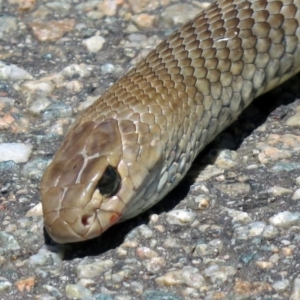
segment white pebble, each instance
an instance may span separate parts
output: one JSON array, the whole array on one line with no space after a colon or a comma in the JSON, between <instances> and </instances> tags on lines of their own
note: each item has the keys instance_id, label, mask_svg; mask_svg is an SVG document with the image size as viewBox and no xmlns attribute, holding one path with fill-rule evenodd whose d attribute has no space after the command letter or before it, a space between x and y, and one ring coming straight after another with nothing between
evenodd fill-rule
<instances>
[{"instance_id":1,"label":"white pebble","mask_svg":"<svg viewBox=\"0 0 300 300\"><path fill-rule=\"evenodd\" d=\"M93 53L95 53L101 50L105 42L105 39L101 36L93 36L93 37L83 40L83 45L86 46L87 50Z\"/></svg>"},{"instance_id":2,"label":"white pebble","mask_svg":"<svg viewBox=\"0 0 300 300\"><path fill-rule=\"evenodd\" d=\"M12 65L6 65L1 62L0 63L0 79L3 80L10 80L15 81L27 79L32 79L32 76L26 71L20 68L15 65L11 64Z\"/></svg>"},{"instance_id":3,"label":"white pebble","mask_svg":"<svg viewBox=\"0 0 300 300\"><path fill-rule=\"evenodd\" d=\"M248 213L242 211L226 208L225 209L225 210L229 215L232 219L232 222L235 223L240 223L245 225L251 222L252 222L252 220Z\"/></svg>"},{"instance_id":4,"label":"white pebble","mask_svg":"<svg viewBox=\"0 0 300 300\"><path fill-rule=\"evenodd\" d=\"M294 193L292 197L292 200L299 200L300 198L300 189L297 189Z\"/></svg>"},{"instance_id":5,"label":"white pebble","mask_svg":"<svg viewBox=\"0 0 300 300\"><path fill-rule=\"evenodd\" d=\"M0 145L0 162L7 161L13 161L16 163L20 163L27 162L31 153L32 147L31 145L27 145L22 143L3 143L1 144Z\"/></svg>"},{"instance_id":6,"label":"white pebble","mask_svg":"<svg viewBox=\"0 0 300 300\"><path fill-rule=\"evenodd\" d=\"M89 264L81 264L77 266L76 271L78 278L91 278L102 275L104 273L112 268L114 264L112 260L106 260L102 261L97 261L93 263Z\"/></svg>"},{"instance_id":7,"label":"white pebble","mask_svg":"<svg viewBox=\"0 0 300 300\"><path fill-rule=\"evenodd\" d=\"M28 210L26 214L27 217L32 216L41 216L43 215L42 208L42 204L41 202L39 203L33 207Z\"/></svg>"},{"instance_id":8,"label":"white pebble","mask_svg":"<svg viewBox=\"0 0 300 300\"><path fill-rule=\"evenodd\" d=\"M0 292L2 292L6 290L9 290L12 285L12 283L5 278L4 277L0 277Z\"/></svg>"},{"instance_id":9,"label":"white pebble","mask_svg":"<svg viewBox=\"0 0 300 300\"><path fill-rule=\"evenodd\" d=\"M168 286L184 284L191 287L199 288L204 285L205 285L205 280L201 273L200 273L198 269L190 266L186 266L181 269L171 271L155 279L156 283L160 286Z\"/></svg>"},{"instance_id":10,"label":"white pebble","mask_svg":"<svg viewBox=\"0 0 300 300\"><path fill-rule=\"evenodd\" d=\"M45 248L41 248L37 253L29 257L28 262L29 264L37 266L55 265L59 265L61 263L62 259L61 255L58 253L52 252Z\"/></svg>"},{"instance_id":11,"label":"white pebble","mask_svg":"<svg viewBox=\"0 0 300 300\"><path fill-rule=\"evenodd\" d=\"M170 224L178 224L180 225L189 224L193 222L196 216L196 214L192 212L185 210L173 210L175 211L171 211L166 214L167 218L167 222Z\"/></svg>"},{"instance_id":12,"label":"white pebble","mask_svg":"<svg viewBox=\"0 0 300 300\"><path fill-rule=\"evenodd\" d=\"M33 97L31 97L31 95L38 94L42 96L46 96L51 94L55 87L55 85L49 81L38 80L34 80L32 81L27 81L22 84L22 93L29 97L28 102L29 103L32 101Z\"/></svg>"},{"instance_id":13,"label":"white pebble","mask_svg":"<svg viewBox=\"0 0 300 300\"><path fill-rule=\"evenodd\" d=\"M275 226L271 225L267 225L264 230L263 233L263 237L267 239L271 239L276 237L278 233L278 230Z\"/></svg>"},{"instance_id":14,"label":"white pebble","mask_svg":"<svg viewBox=\"0 0 300 300\"><path fill-rule=\"evenodd\" d=\"M295 278L295 279L293 283L292 293L289 299L290 300L299 300L300 298L300 278L298 278L296 274L294 274Z\"/></svg>"},{"instance_id":15,"label":"white pebble","mask_svg":"<svg viewBox=\"0 0 300 300\"><path fill-rule=\"evenodd\" d=\"M283 196L283 195L292 193L292 190L284 188L285 187L275 186L270 188L266 191L270 194L274 196Z\"/></svg>"},{"instance_id":16,"label":"white pebble","mask_svg":"<svg viewBox=\"0 0 300 300\"><path fill-rule=\"evenodd\" d=\"M300 176L296 178L295 181L298 186L300 186Z\"/></svg>"},{"instance_id":17,"label":"white pebble","mask_svg":"<svg viewBox=\"0 0 300 300\"><path fill-rule=\"evenodd\" d=\"M84 287L79 284L68 284L66 287L66 295L68 299L82 299L87 298L92 296L92 294L88 289Z\"/></svg>"},{"instance_id":18,"label":"white pebble","mask_svg":"<svg viewBox=\"0 0 300 300\"><path fill-rule=\"evenodd\" d=\"M198 256L202 257L204 256L213 255L215 253L215 249L210 245L204 244L197 244L193 253L193 256L199 257Z\"/></svg>"},{"instance_id":19,"label":"white pebble","mask_svg":"<svg viewBox=\"0 0 300 300\"><path fill-rule=\"evenodd\" d=\"M250 238L262 235L263 232L266 226L267 225L263 222L254 222L252 223L235 229L234 234L237 239L244 240L250 239Z\"/></svg>"},{"instance_id":20,"label":"white pebble","mask_svg":"<svg viewBox=\"0 0 300 300\"><path fill-rule=\"evenodd\" d=\"M108 63L101 66L101 73L104 74L113 73L115 70L115 66L112 64Z\"/></svg>"},{"instance_id":21,"label":"white pebble","mask_svg":"<svg viewBox=\"0 0 300 300\"><path fill-rule=\"evenodd\" d=\"M33 102L30 106L28 110L32 115L38 115L48 107L51 103L47 98L42 98Z\"/></svg>"},{"instance_id":22,"label":"white pebble","mask_svg":"<svg viewBox=\"0 0 300 300\"><path fill-rule=\"evenodd\" d=\"M236 272L236 269L230 266L223 266L221 267L217 265L211 265L205 269L204 270L203 272L206 277L210 277L210 279L214 284L223 282L227 281L227 280L229 276L233 276Z\"/></svg>"},{"instance_id":23,"label":"white pebble","mask_svg":"<svg viewBox=\"0 0 300 300\"><path fill-rule=\"evenodd\" d=\"M79 76L80 78L84 78L90 76L92 69L90 66L82 63L83 64L72 64L66 67L62 70L60 74L66 77L70 78L75 76Z\"/></svg>"},{"instance_id":24,"label":"white pebble","mask_svg":"<svg viewBox=\"0 0 300 300\"><path fill-rule=\"evenodd\" d=\"M272 225L282 227L290 227L294 225L300 225L300 213L298 212L293 212L285 211L277 214L270 218L269 221Z\"/></svg>"}]
</instances>

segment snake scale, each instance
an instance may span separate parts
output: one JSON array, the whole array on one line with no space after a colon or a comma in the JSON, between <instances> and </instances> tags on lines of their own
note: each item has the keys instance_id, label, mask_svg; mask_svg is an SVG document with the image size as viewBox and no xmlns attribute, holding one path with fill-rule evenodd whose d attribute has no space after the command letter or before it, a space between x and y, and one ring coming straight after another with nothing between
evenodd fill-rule
<instances>
[{"instance_id":1,"label":"snake scale","mask_svg":"<svg viewBox=\"0 0 300 300\"><path fill-rule=\"evenodd\" d=\"M221 131L233 122L242 111L257 97L282 83L300 70L300 0L219 0L211 5L192 20L188 22L162 42L132 69L112 86L77 118L44 174L41 183L41 192L45 227L51 237L58 243L66 243L86 240L98 236L115 223L135 216L146 210L160 200L179 183L190 167L197 154Z\"/></svg>"}]
</instances>

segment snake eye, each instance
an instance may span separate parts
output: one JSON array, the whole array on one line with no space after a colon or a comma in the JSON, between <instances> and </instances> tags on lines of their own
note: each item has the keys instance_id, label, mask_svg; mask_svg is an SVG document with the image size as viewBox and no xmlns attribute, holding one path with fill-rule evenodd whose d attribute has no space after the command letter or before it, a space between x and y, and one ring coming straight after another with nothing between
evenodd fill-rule
<instances>
[{"instance_id":1,"label":"snake eye","mask_svg":"<svg viewBox=\"0 0 300 300\"><path fill-rule=\"evenodd\" d=\"M110 166L108 166L102 176L102 177L99 182L97 187L102 195L106 197L110 197L116 194L119 188L121 179L116 169Z\"/></svg>"}]
</instances>

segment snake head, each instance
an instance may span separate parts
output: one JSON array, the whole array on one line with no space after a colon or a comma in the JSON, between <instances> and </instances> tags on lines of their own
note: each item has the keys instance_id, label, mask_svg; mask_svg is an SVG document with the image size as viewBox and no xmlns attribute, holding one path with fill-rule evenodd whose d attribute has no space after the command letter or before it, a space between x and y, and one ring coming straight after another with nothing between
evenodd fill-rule
<instances>
[{"instance_id":1,"label":"snake head","mask_svg":"<svg viewBox=\"0 0 300 300\"><path fill-rule=\"evenodd\" d=\"M82 241L96 237L121 219L126 219L126 213L128 210L131 218L134 214L130 208L134 206L144 192L143 185L159 171L158 165L162 158L162 147L155 139L146 141L139 139L139 131L136 125L130 121L118 121L114 119L108 119L99 123L92 121L87 121L74 127L69 133L44 173L41 183L42 204L45 228L53 240L59 243L66 243ZM147 146L142 144L147 141Z\"/></svg>"}]
</instances>

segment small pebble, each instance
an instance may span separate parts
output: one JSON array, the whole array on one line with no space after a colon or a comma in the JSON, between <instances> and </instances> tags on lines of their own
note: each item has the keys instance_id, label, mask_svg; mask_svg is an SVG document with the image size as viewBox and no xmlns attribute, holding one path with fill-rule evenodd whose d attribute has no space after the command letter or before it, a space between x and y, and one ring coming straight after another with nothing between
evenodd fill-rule
<instances>
[{"instance_id":1,"label":"small pebble","mask_svg":"<svg viewBox=\"0 0 300 300\"><path fill-rule=\"evenodd\" d=\"M293 212L285 211L277 214L270 218L269 221L272 225L280 227L288 228L295 225L300 225L300 213L298 212Z\"/></svg>"},{"instance_id":2,"label":"small pebble","mask_svg":"<svg viewBox=\"0 0 300 300\"><path fill-rule=\"evenodd\" d=\"M114 73L115 69L116 69L114 65L112 64L108 63L101 66L101 73L103 74L107 74Z\"/></svg>"},{"instance_id":3,"label":"small pebble","mask_svg":"<svg viewBox=\"0 0 300 300\"><path fill-rule=\"evenodd\" d=\"M282 187L278 186L275 186L270 188L266 191L270 194L274 196L282 196L287 194L291 194L293 190Z\"/></svg>"},{"instance_id":4,"label":"small pebble","mask_svg":"<svg viewBox=\"0 0 300 300\"><path fill-rule=\"evenodd\" d=\"M269 259L270 262L274 264L277 264L279 262L280 258L280 256L276 253L277 254L273 254Z\"/></svg>"},{"instance_id":5,"label":"small pebble","mask_svg":"<svg viewBox=\"0 0 300 300\"><path fill-rule=\"evenodd\" d=\"M117 247L116 252L116 254L120 257L126 257L128 255L128 251L122 247Z\"/></svg>"},{"instance_id":6,"label":"small pebble","mask_svg":"<svg viewBox=\"0 0 300 300\"><path fill-rule=\"evenodd\" d=\"M135 15L131 18L133 23L139 28L142 29L152 28L154 24L155 18L156 20L155 16L150 15L145 13L141 13L143 14Z\"/></svg>"},{"instance_id":7,"label":"small pebble","mask_svg":"<svg viewBox=\"0 0 300 300\"><path fill-rule=\"evenodd\" d=\"M75 26L75 20L71 19L63 19L65 20L61 20L55 21L57 20L43 21L34 21L28 24L32 31L36 39L41 42L54 42L60 39L67 33L71 31L72 31Z\"/></svg>"},{"instance_id":8,"label":"small pebble","mask_svg":"<svg viewBox=\"0 0 300 300\"><path fill-rule=\"evenodd\" d=\"M238 183L227 184L229 183L224 183L216 184L215 186L219 191L228 195L233 198L237 198L241 196L241 195L245 195L249 193L251 189L250 185L246 183L242 183L236 182Z\"/></svg>"},{"instance_id":9,"label":"small pebble","mask_svg":"<svg viewBox=\"0 0 300 300\"><path fill-rule=\"evenodd\" d=\"M179 3L170 6L164 10L164 11L161 15L162 18L167 19L165 18L171 19L173 23L172 25L178 25L183 24L189 20L193 18L201 11L200 8L198 8L190 4L183 4ZM180 11L181 13L179 14L176 12Z\"/></svg>"},{"instance_id":10,"label":"small pebble","mask_svg":"<svg viewBox=\"0 0 300 300\"><path fill-rule=\"evenodd\" d=\"M292 256L294 253L294 249L290 247L283 247L281 250L281 252L285 257L290 256Z\"/></svg>"},{"instance_id":11,"label":"small pebble","mask_svg":"<svg viewBox=\"0 0 300 300\"><path fill-rule=\"evenodd\" d=\"M291 171L300 169L300 163L286 162L277 162L271 169L272 171L276 173L284 171L290 172Z\"/></svg>"},{"instance_id":12,"label":"small pebble","mask_svg":"<svg viewBox=\"0 0 300 300\"><path fill-rule=\"evenodd\" d=\"M193 252L193 256L198 256L202 257L203 256L207 256L212 255L216 253L214 247L210 246L212 245L202 244L197 244L194 251Z\"/></svg>"},{"instance_id":13,"label":"small pebble","mask_svg":"<svg viewBox=\"0 0 300 300\"><path fill-rule=\"evenodd\" d=\"M142 259L149 258L157 257L158 255L158 253L151 249L147 247L139 247L136 249L136 253L138 257Z\"/></svg>"},{"instance_id":14,"label":"small pebble","mask_svg":"<svg viewBox=\"0 0 300 300\"><path fill-rule=\"evenodd\" d=\"M180 248L182 246L180 241L181 240L170 237L168 237L164 242L163 246L166 248Z\"/></svg>"},{"instance_id":15,"label":"small pebble","mask_svg":"<svg viewBox=\"0 0 300 300\"><path fill-rule=\"evenodd\" d=\"M263 233L263 237L267 239L271 239L276 237L277 236L279 231L278 230L275 226L271 225L268 225L264 228Z\"/></svg>"},{"instance_id":16,"label":"small pebble","mask_svg":"<svg viewBox=\"0 0 300 300\"><path fill-rule=\"evenodd\" d=\"M74 114L73 113L72 107L62 102L56 102L58 103L53 103L51 104L44 110L43 115L43 119L46 120L51 120L59 118L63 118L70 117Z\"/></svg>"},{"instance_id":17,"label":"small pebble","mask_svg":"<svg viewBox=\"0 0 300 300\"><path fill-rule=\"evenodd\" d=\"M71 5L67 3L59 2L49 2L51 3L46 3L46 6L50 8L51 8L51 10L55 11L56 14L62 17L63 17L67 16L69 11L70 11L71 7Z\"/></svg>"},{"instance_id":18,"label":"small pebble","mask_svg":"<svg viewBox=\"0 0 300 300\"><path fill-rule=\"evenodd\" d=\"M59 73L65 77L70 78L77 76L80 78L85 78L90 76L91 74L92 69L89 65L81 63L82 64L72 64L64 68L64 69Z\"/></svg>"},{"instance_id":19,"label":"small pebble","mask_svg":"<svg viewBox=\"0 0 300 300\"><path fill-rule=\"evenodd\" d=\"M296 183L299 187L300 185L300 176L298 176L295 180Z\"/></svg>"},{"instance_id":20,"label":"small pebble","mask_svg":"<svg viewBox=\"0 0 300 300\"><path fill-rule=\"evenodd\" d=\"M299 200L300 198L300 189L297 189L294 193L292 197L292 200Z\"/></svg>"},{"instance_id":21,"label":"small pebble","mask_svg":"<svg viewBox=\"0 0 300 300\"><path fill-rule=\"evenodd\" d=\"M263 222L255 222L248 224L248 225L236 228L234 232L234 235L237 239L244 240L250 239L257 236L261 236L266 226L267 225Z\"/></svg>"},{"instance_id":22,"label":"small pebble","mask_svg":"<svg viewBox=\"0 0 300 300\"><path fill-rule=\"evenodd\" d=\"M299 112L294 115L290 117L286 120L286 124L289 126L295 126L295 127L300 125L300 114Z\"/></svg>"},{"instance_id":23,"label":"small pebble","mask_svg":"<svg viewBox=\"0 0 300 300\"><path fill-rule=\"evenodd\" d=\"M244 225L248 224L252 222L252 220L248 213L242 211L226 208L225 210L232 219L232 222Z\"/></svg>"},{"instance_id":24,"label":"small pebble","mask_svg":"<svg viewBox=\"0 0 300 300\"><path fill-rule=\"evenodd\" d=\"M125 240L127 242L133 241L137 239L141 236L143 238L148 239L153 237L153 231L146 225L141 225L132 230L126 235Z\"/></svg>"},{"instance_id":25,"label":"small pebble","mask_svg":"<svg viewBox=\"0 0 300 300\"><path fill-rule=\"evenodd\" d=\"M254 295L264 293L268 294L269 293L272 291L272 286L268 283L263 281L257 282L252 283L248 281L244 281L239 279L238 278L235 282L234 290L236 293L247 297L249 294ZM256 299L256 298L257 297L253 298Z\"/></svg>"},{"instance_id":26,"label":"small pebble","mask_svg":"<svg viewBox=\"0 0 300 300\"><path fill-rule=\"evenodd\" d=\"M9 288L13 285L12 284L10 281L3 277L0 277L0 292L7 291L5 290L11 289Z\"/></svg>"},{"instance_id":27,"label":"small pebble","mask_svg":"<svg viewBox=\"0 0 300 300\"><path fill-rule=\"evenodd\" d=\"M10 80L15 81L27 79L32 79L33 77L26 71L22 69L17 66L12 64L10 65L6 65L0 61L0 80Z\"/></svg>"},{"instance_id":28,"label":"small pebble","mask_svg":"<svg viewBox=\"0 0 300 300\"><path fill-rule=\"evenodd\" d=\"M285 279L283 280L277 281L273 283L272 287L279 292L281 292L285 291L290 287L290 283L289 280Z\"/></svg>"},{"instance_id":29,"label":"small pebble","mask_svg":"<svg viewBox=\"0 0 300 300\"><path fill-rule=\"evenodd\" d=\"M18 18L3 14L0 18L0 37L1 39L7 36L8 38L11 33L12 32L17 30L18 28ZM0 2L1 4L3 3L1 2Z\"/></svg>"},{"instance_id":30,"label":"small pebble","mask_svg":"<svg viewBox=\"0 0 300 300\"><path fill-rule=\"evenodd\" d=\"M209 277L212 283L215 284L225 282L229 279L227 278L230 277L236 274L237 270L234 267L230 266L223 266L215 265L213 264L206 268L203 272L205 276Z\"/></svg>"},{"instance_id":31,"label":"small pebble","mask_svg":"<svg viewBox=\"0 0 300 300\"><path fill-rule=\"evenodd\" d=\"M16 163L23 163L28 161L30 155L32 150L32 146L31 145L27 145L23 143L1 143L0 146L0 162L8 161L12 161Z\"/></svg>"},{"instance_id":32,"label":"small pebble","mask_svg":"<svg viewBox=\"0 0 300 300\"><path fill-rule=\"evenodd\" d=\"M58 289L59 288L54 287L51 285L43 285L43 288L48 292L55 297L55 300L57 299L61 299L62 298L62 294L61 293Z\"/></svg>"},{"instance_id":33,"label":"small pebble","mask_svg":"<svg viewBox=\"0 0 300 300\"><path fill-rule=\"evenodd\" d=\"M92 296L92 293L86 288L78 284L68 284L65 289L67 298L70 299L84 299L88 297Z\"/></svg>"},{"instance_id":34,"label":"small pebble","mask_svg":"<svg viewBox=\"0 0 300 300\"><path fill-rule=\"evenodd\" d=\"M42 216L43 214L42 208L42 204L41 202L37 204L27 211L26 214L27 217L34 216Z\"/></svg>"},{"instance_id":35,"label":"small pebble","mask_svg":"<svg viewBox=\"0 0 300 300\"><path fill-rule=\"evenodd\" d=\"M42 98L33 102L28 109L29 112L33 115L38 115L48 107L51 103L47 98Z\"/></svg>"},{"instance_id":36,"label":"small pebble","mask_svg":"<svg viewBox=\"0 0 300 300\"><path fill-rule=\"evenodd\" d=\"M62 258L58 253L52 252L47 249L43 248L41 248L37 253L29 257L28 262L29 264L37 266L54 265L58 265L62 262Z\"/></svg>"},{"instance_id":37,"label":"small pebble","mask_svg":"<svg viewBox=\"0 0 300 300\"><path fill-rule=\"evenodd\" d=\"M108 295L104 294L94 294L94 295L90 297L84 298L84 300L115 300L115 299Z\"/></svg>"},{"instance_id":38,"label":"small pebble","mask_svg":"<svg viewBox=\"0 0 300 300\"><path fill-rule=\"evenodd\" d=\"M14 283L19 291L20 292L30 292L34 287L36 283L36 279L35 276L31 276L27 277L24 277Z\"/></svg>"},{"instance_id":39,"label":"small pebble","mask_svg":"<svg viewBox=\"0 0 300 300\"><path fill-rule=\"evenodd\" d=\"M91 278L102 275L103 273L112 268L114 264L112 260L106 260L102 261L97 261L91 264L84 264L82 263L77 266L76 271L78 278Z\"/></svg>"},{"instance_id":40,"label":"small pebble","mask_svg":"<svg viewBox=\"0 0 300 300\"><path fill-rule=\"evenodd\" d=\"M102 48L105 42L105 39L103 37L99 36L94 36L87 39L83 40L83 45L86 46L87 50L93 53L95 53L99 52Z\"/></svg>"},{"instance_id":41,"label":"small pebble","mask_svg":"<svg viewBox=\"0 0 300 300\"><path fill-rule=\"evenodd\" d=\"M171 271L162 276L155 279L156 283L160 286L185 285L189 285L187 286L199 288L203 285L205 284L205 280L197 268L187 266L179 270Z\"/></svg>"},{"instance_id":42,"label":"small pebble","mask_svg":"<svg viewBox=\"0 0 300 300\"><path fill-rule=\"evenodd\" d=\"M143 263L147 270L149 272L154 274L158 272L163 269L166 265L166 262L164 258L162 257L154 257L152 258L147 260Z\"/></svg>"},{"instance_id":43,"label":"small pebble","mask_svg":"<svg viewBox=\"0 0 300 300\"><path fill-rule=\"evenodd\" d=\"M211 165L207 165L201 172L198 176L196 180L198 182L205 181L217 175L223 174L224 170L217 167L218 166Z\"/></svg>"},{"instance_id":44,"label":"small pebble","mask_svg":"<svg viewBox=\"0 0 300 300\"><path fill-rule=\"evenodd\" d=\"M291 295L289 299L290 300L299 300L300 298L300 278L296 277L296 273L295 275L295 278L293 282L292 291Z\"/></svg>"},{"instance_id":45,"label":"small pebble","mask_svg":"<svg viewBox=\"0 0 300 300\"><path fill-rule=\"evenodd\" d=\"M275 147L272 147L265 143L258 143L257 148L262 152L258 154L258 158L261 164L266 164L270 161L274 161L286 159L291 157L291 152L287 150L282 150Z\"/></svg>"},{"instance_id":46,"label":"small pebble","mask_svg":"<svg viewBox=\"0 0 300 300\"><path fill-rule=\"evenodd\" d=\"M36 158L26 163L23 167L22 171L22 175L26 178L30 178L40 180L46 168L47 167L51 160L47 159L40 158Z\"/></svg>"},{"instance_id":47,"label":"small pebble","mask_svg":"<svg viewBox=\"0 0 300 300\"><path fill-rule=\"evenodd\" d=\"M159 1L147 0L140 1L132 0L128 0L130 7L135 14L140 13L144 11L151 11L156 9L163 3L165 4L163 5L168 5L170 2L170 0Z\"/></svg>"},{"instance_id":48,"label":"small pebble","mask_svg":"<svg viewBox=\"0 0 300 300\"><path fill-rule=\"evenodd\" d=\"M234 151L226 149L227 150L222 150L218 155L214 164L223 169L229 169L233 167L238 163L236 161L237 157L237 153Z\"/></svg>"},{"instance_id":49,"label":"small pebble","mask_svg":"<svg viewBox=\"0 0 300 300\"><path fill-rule=\"evenodd\" d=\"M200 209L200 210L207 209L210 205L210 198L206 195L202 195L204 194L200 195L199 195L193 199L195 204L195 208ZM190 207L193 208L193 206Z\"/></svg>"},{"instance_id":50,"label":"small pebble","mask_svg":"<svg viewBox=\"0 0 300 300\"><path fill-rule=\"evenodd\" d=\"M27 96L27 103L29 103L33 102L34 98L33 96L38 95L40 96L38 97L45 97L50 96L54 89L55 89L55 85L51 82L46 80L34 80L30 81L27 81L22 84L21 88L21 92L26 96Z\"/></svg>"},{"instance_id":51,"label":"small pebble","mask_svg":"<svg viewBox=\"0 0 300 300\"><path fill-rule=\"evenodd\" d=\"M274 267L274 264L272 262L264 261L256 261L255 265L256 263L256 267L257 266L261 269L270 269Z\"/></svg>"},{"instance_id":52,"label":"small pebble","mask_svg":"<svg viewBox=\"0 0 300 300\"><path fill-rule=\"evenodd\" d=\"M191 224L194 220L196 218L196 214L193 212L185 210L174 210L167 213L166 214L166 219L169 224L173 224L184 225Z\"/></svg>"},{"instance_id":53,"label":"small pebble","mask_svg":"<svg viewBox=\"0 0 300 300\"><path fill-rule=\"evenodd\" d=\"M82 278L84 279L81 279L76 283L81 285L88 288L89 287L95 286L96 282L94 280L90 279Z\"/></svg>"}]
</instances>

